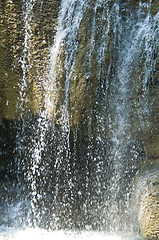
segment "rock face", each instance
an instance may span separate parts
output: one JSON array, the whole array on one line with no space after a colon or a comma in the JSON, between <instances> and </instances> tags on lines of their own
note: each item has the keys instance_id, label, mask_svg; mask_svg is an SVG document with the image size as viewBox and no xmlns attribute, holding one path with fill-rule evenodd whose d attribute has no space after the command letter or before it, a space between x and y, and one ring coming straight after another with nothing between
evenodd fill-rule
<instances>
[{"instance_id":1,"label":"rock face","mask_svg":"<svg viewBox=\"0 0 159 240\"><path fill-rule=\"evenodd\" d=\"M35 117L43 107L43 85L47 77L49 61L49 57L50 47L53 43L56 30L57 20L59 10L60 2L59 0L55 0L51 1L47 0L41 1L24 1L0 0L0 151L1 177L16 171L17 167L15 164L17 157L16 150L16 140L18 136L18 132L22 125L22 122L29 118L33 118L33 114Z\"/></svg>"},{"instance_id":2,"label":"rock face","mask_svg":"<svg viewBox=\"0 0 159 240\"><path fill-rule=\"evenodd\" d=\"M138 219L140 227L140 230L142 234L146 240L155 240L159 239L159 166L157 169L157 166L155 169L146 172L137 178L137 186L135 183L135 191L136 195L135 202L135 207L137 202L137 209L136 207Z\"/></svg>"},{"instance_id":3,"label":"rock face","mask_svg":"<svg viewBox=\"0 0 159 240\"><path fill-rule=\"evenodd\" d=\"M44 2L38 1L27 3L26 4L18 1L0 1L0 80L0 122L4 119L13 120L23 118L28 115L37 113L40 108L42 108L43 89L42 85L44 80L46 79L48 68L49 48L53 43L54 35L55 35L60 2L59 0L49 1L42 1Z\"/></svg>"},{"instance_id":4,"label":"rock face","mask_svg":"<svg viewBox=\"0 0 159 240\"><path fill-rule=\"evenodd\" d=\"M22 118L26 115L36 114L44 107L43 99L45 94L44 89L45 82L48 76L50 48L53 44L57 23L57 19L59 11L60 1L56 0L52 1L46 0L41 3L41 1L36 1L29 5L13 1L0 1L1 20L0 23L1 32L0 63L1 73L0 92L0 119L15 119ZM137 17L136 10L139 8L138 1L131 1L127 5L123 0L119 6L119 10L115 9L115 0L100 4L92 0L88 4L83 13L75 41L77 46L73 70L70 77L68 96L69 114L70 124L72 128L87 128L91 121L94 126L101 121L105 126L107 136L111 131L110 126L113 119L111 116L111 94L117 94L113 85L119 85L111 80L118 73L118 60L119 56L118 46L123 37L122 29L118 29L118 34L115 30L115 26L119 28L118 24L116 21L117 17L123 29L130 28L126 24L130 18L129 11L133 20L135 23ZM158 117L158 109L157 105L158 95L158 58L157 49L158 43L155 37L150 39L151 53L146 53L144 43L137 55L136 64L132 63L132 87L133 95L131 100L133 119L130 125L130 130L128 134L133 130L134 134L133 138L140 138L144 143L147 154L155 158L158 156L158 145L156 139L157 134L153 133L157 131ZM66 70L65 65L67 47L64 40L63 46L60 50L58 55L56 71L56 89L54 98L56 99L56 113L54 117L59 121L61 113L61 107L64 103L65 93ZM157 13L158 1L152 1L151 7L145 0L141 6L141 17L146 17L149 11L152 17L152 22ZM148 89L143 90L143 82L145 78L144 69L146 64L152 66L149 70ZM145 118L142 106L146 98L151 112L149 116ZM151 60L144 59L146 55L150 54Z\"/></svg>"},{"instance_id":5,"label":"rock face","mask_svg":"<svg viewBox=\"0 0 159 240\"><path fill-rule=\"evenodd\" d=\"M138 206L140 210L139 221L141 231L146 240L159 238L158 232L158 188L157 167L154 171L155 178L148 171L158 166L159 162L159 78L159 65L158 12L159 4L158 0L147 1L125 0L115 1L117 0L100 1L94 0L72 1L64 15L60 26L66 35L62 38L56 55L51 51L58 30L57 26L61 0L38 0L34 1L0 0L0 142L1 172L3 176L10 174L18 168L14 165L18 158L25 159L24 173L34 162L34 149L40 151L39 158L43 158L40 163L44 173L37 173L40 194L45 194L45 188L51 188L54 192L54 187L47 184L49 174L51 179L58 179L56 184L67 185L68 177L73 181L75 192L68 186L68 198L72 204L70 196L74 196L73 208L79 217L82 210L86 222L94 218L91 210L96 205L100 195L101 201L106 202L104 191L108 191L113 182L109 182L115 168L118 175L115 157L118 155L121 178L114 185L121 184L119 188L126 192L136 172L140 169L145 175L137 180L137 188L141 189L141 193L137 193ZM45 112L49 113L43 117L52 123L46 132L43 120L40 114ZM85 203L92 207L88 217L85 211ZM55 163L62 168L59 175L54 167ZM124 199L120 192L116 197L120 202ZM55 60L54 74L50 69L51 64ZM32 175L35 168L31 166L28 180ZM50 103L46 106L45 100L49 94ZM64 198L62 189L59 195L59 201ZM94 200L93 207L91 205L90 194ZM50 173L44 172L47 164ZM42 150L43 143L48 146ZM98 192L99 185L103 191ZM97 209L96 217L100 215ZM61 28L58 35L60 39ZM81 219L77 222L80 226ZM58 165L56 159L60 159ZM43 180L39 179L43 174ZM77 207L77 201L81 209ZM109 196L113 195L110 190ZM100 213L104 212L102 208ZM61 213L62 219L63 209Z\"/></svg>"}]
</instances>

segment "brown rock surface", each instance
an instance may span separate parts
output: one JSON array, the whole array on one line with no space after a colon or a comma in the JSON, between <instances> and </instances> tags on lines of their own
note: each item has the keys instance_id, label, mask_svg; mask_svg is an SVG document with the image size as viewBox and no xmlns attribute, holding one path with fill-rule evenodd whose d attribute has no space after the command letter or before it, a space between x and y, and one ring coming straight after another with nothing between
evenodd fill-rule
<instances>
[{"instance_id":1,"label":"brown rock surface","mask_svg":"<svg viewBox=\"0 0 159 240\"><path fill-rule=\"evenodd\" d=\"M137 178L137 186L135 183L135 191L136 195L135 202L136 210L140 227L140 230L142 234L146 240L155 240L159 239L159 167L157 167L151 171L147 171L138 177Z\"/></svg>"}]
</instances>

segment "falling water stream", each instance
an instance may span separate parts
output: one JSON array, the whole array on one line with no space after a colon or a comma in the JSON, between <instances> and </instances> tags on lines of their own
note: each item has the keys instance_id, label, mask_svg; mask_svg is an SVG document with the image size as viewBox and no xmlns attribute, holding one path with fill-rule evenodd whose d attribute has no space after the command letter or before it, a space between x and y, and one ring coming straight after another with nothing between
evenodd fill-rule
<instances>
[{"instance_id":1,"label":"falling water stream","mask_svg":"<svg viewBox=\"0 0 159 240\"><path fill-rule=\"evenodd\" d=\"M154 50L158 47L157 28L159 13L152 20L150 12L151 8L151 1L144 5L140 0L135 15L131 11L131 3L129 8L129 0L125 5L119 1L98 0L94 1L88 0L62 0L58 20L57 30L53 45L50 49L50 61L47 79L43 80L44 98L43 108L39 111L39 114L33 122L22 122L17 133L17 143L16 147L17 155L16 161L18 166L17 174L19 183L16 189L17 199L9 204L4 211L4 218L0 230L0 239L4 240L21 239L39 240L46 239L96 239L119 240L141 240L132 211L130 199L131 191L130 177L137 172L136 163L139 157L133 138L133 134L130 130L131 126L131 117L135 106L141 119L150 111L146 97L146 89L151 73L155 67L151 62ZM97 64L96 73L98 85L95 107L103 106L102 111L96 111L96 127L97 131L96 140L98 147L95 151L91 142L86 148L86 155L85 166L77 169L78 163L78 133L74 131L73 142L73 150L71 150L70 107L70 80L73 75L80 44L79 39L79 32L86 10L93 8L93 17L88 27L91 32L89 46L87 46L88 68L85 76L88 80L91 75L91 66L93 57L96 53ZM31 32L30 24L34 5L36 1L27 0L23 2L24 8L25 34L23 55L21 59L22 72L21 89L20 95L22 108L26 100L26 91L28 82L27 75L29 70L28 65L30 46L29 40ZM133 83L134 79L134 67L140 57L144 57L144 71L141 75L143 98L142 105L133 99L134 89ZM58 102L56 98L59 86L58 78L65 70L64 97L60 107L60 128L57 122L50 121L50 116L56 116ZM111 45L113 58L104 70L105 59L108 52L110 33L113 38ZM93 117L90 116L88 134L91 140L93 135ZM106 133L109 137L109 153L103 151L105 144L104 137ZM127 146L132 146L131 152L132 156L128 164L126 152ZM64 67L59 66L61 53L65 52L63 59ZM101 33L101 42L96 36L97 31ZM99 20L98 12L99 8L103 8ZM109 135L105 129L105 123L109 129ZM85 173L84 179L77 175ZM147 8L147 13L143 15L143 9ZM90 160L94 168L90 168ZM90 175L95 179L89 179ZM28 123L32 124L29 129ZM105 121L107 113L107 124ZM125 15L121 14L125 11Z\"/></svg>"}]
</instances>

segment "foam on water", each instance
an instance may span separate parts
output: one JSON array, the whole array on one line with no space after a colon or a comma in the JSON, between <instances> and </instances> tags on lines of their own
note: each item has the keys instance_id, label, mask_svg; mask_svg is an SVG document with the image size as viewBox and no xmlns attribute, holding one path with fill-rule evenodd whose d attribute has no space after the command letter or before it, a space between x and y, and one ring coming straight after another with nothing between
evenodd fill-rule
<instances>
[{"instance_id":1,"label":"foam on water","mask_svg":"<svg viewBox=\"0 0 159 240\"><path fill-rule=\"evenodd\" d=\"M0 239L3 240L15 240L13 239L19 240L23 239L24 240L46 240L58 239L63 240L67 239L72 240L76 239L79 240L89 240L87 239L93 240L97 240L95 239L102 240L142 240L142 238L133 234L127 233L108 233L102 232L84 231L80 232L68 231L69 232L61 231L49 231L38 228L27 228L23 230L14 229L6 228L1 227L0 232Z\"/></svg>"}]
</instances>

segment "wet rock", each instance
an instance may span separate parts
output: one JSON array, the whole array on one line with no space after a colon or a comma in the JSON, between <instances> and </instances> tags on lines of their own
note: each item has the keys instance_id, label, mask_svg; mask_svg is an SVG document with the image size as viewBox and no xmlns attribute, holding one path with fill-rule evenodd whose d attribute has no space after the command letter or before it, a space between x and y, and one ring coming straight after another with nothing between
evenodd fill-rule
<instances>
[{"instance_id":1,"label":"wet rock","mask_svg":"<svg viewBox=\"0 0 159 240\"><path fill-rule=\"evenodd\" d=\"M158 0L153 0L152 2L151 13L153 16L157 13L159 8L159 4Z\"/></svg>"},{"instance_id":2,"label":"wet rock","mask_svg":"<svg viewBox=\"0 0 159 240\"><path fill-rule=\"evenodd\" d=\"M136 209L136 213L137 213L140 230L145 240L155 240L159 239L159 166L154 169L147 171L142 174L138 176L137 175L135 186L135 202L134 202Z\"/></svg>"},{"instance_id":3,"label":"wet rock","mask_svg":"<svg viewBox=\"0 0 159 240\"><path fill-rule=\"evenodd\" d=\"M70 119L71 127L75 128L80 125L87 130L88 123L94 118L93 122L96 120L93 115L97 115L97 112L103 112L105 103L104 94L106 90L106 76L108 72L109 67L113 57L112 50L112 42L111 42L113 38L112 31L109 20L109 14L111 15L113 0L110 4L104 3L99 4L94 1L90 1L90 5L89 5L84 13L80 26L78 38L78 43L79 45L75 63L74 68L72 75L70 79ZM99 50L103 48L104 44L106 47L102 56L100 55Z\"/></svg>"},{"instance_id":4,"label":"wet rock","mask_svg":"<svg viewBox=\"0 0 159 240\"><path fill-rule=\"evenodd\" d=\"M36 114L43 106L43 84L47 77L49 58L49 48L52 46L56 30L57 20L59 10L60 2L59 0L49 1L50 0L45 0L42 2L37 0L34 4L30 3L26 4L18 1L0 1L0 80L0 123L3 118L10 120L21 118L21 119L32 113Z\"/></svg>"},{"instance_id":5,"label":"wet rock","mask_svg":"<svg viewBox=\"0 0 159 240\"><path fill-rule=\"evenodd\" d=\"M8 176L11 177L15 177L17 173L16 174L17 169L16 162L16 156L15 152L16 142L16 135L17 131L15 122L13 121L11 121L3 120L1 124L0 125L0 166L1 164L0 173L0 180L5 179L5 181Z\"/></svg>"}]
</instances>

